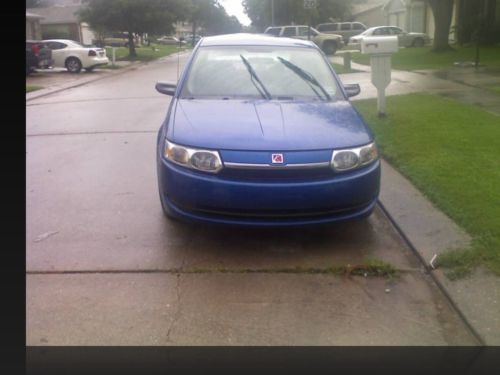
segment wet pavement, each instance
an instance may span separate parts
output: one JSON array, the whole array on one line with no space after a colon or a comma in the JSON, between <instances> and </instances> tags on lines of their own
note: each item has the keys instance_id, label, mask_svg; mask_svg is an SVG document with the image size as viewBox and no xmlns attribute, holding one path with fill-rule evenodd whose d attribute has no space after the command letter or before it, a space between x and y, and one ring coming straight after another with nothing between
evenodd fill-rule
<instances>
[{"instance_id":1,"label":"wet pavement","mask_svg":"<svg viewBox=\"0 0 500 375\"><path fill-rule=\"evenodd\" d=\"M27 345L418 345L472 345L478 342L378 207L368 220L324 227L295 229L240 229L181 224L166 220L161 211L156 184L155 145L157 131L166 113L169 98L156 92L153 85L159 80L176 80L177 57L168 57L119 75L30 101L27 105L27 230L26 234L27 300ZM329 267L361 264L370 258L384 260L400 271L400 276L394 279L357 276L340 276L326 272ZM324 271L314 274L307 269Z\"/></svg>"}]
</instances>

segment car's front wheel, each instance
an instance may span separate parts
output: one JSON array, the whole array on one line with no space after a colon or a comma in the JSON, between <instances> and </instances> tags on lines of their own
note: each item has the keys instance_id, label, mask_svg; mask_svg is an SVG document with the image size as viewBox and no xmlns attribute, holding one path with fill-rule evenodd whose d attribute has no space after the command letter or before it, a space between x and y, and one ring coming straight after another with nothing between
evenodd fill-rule
<instances>
[{"instance_id":1,"label":"car's front wheel","mask_svg":"<svg viewBox=\"0 0 500 375\"><path fill-rule=\"evenodd\" d=\"M328 41L324 43L323 49L326 55L333 55L335 54L337 49L337 45L336 43L331 41Z\"/></svg>"},{"instance_id":2,"label":"car's front wheel","mask_svg":"<svg viewBox=\"0 0 500 375\"><path fill-rule=\"evenodd\" d=\"M71 73L78 73L81 71L82 67L81 61L77 58L73 57L71 57L66 60L66 65L65 63L67 70Z\"/></svg>"}]
</instances>

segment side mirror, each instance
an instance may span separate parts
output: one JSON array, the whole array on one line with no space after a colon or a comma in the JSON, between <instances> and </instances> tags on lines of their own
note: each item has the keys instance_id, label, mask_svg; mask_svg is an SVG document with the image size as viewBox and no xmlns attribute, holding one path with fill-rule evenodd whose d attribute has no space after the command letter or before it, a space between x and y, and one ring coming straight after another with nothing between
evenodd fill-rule
<instances>
[{"instance_id":1,"label":"side mirror","mask_svg":"<svg viewBox=\"0 0 500 375\"><path fill-rule=\"evenodd\" d=\"M361 92L359 84L346 84L345 86L344 84L344 89L348 97L352 97L357 95Z\"/></svg>"},{"instance_id":2,"label":"side mirror","mask_svg":"<svg viewBox=\"0 0 500 375\"><path fill-rule=\"evenodd\" d=\"M175 94L176 88L177 87L176 83L166 82L157 82L155 86L156 90L160 93L167 95L173 96Z\"/></svg>"}]
</instances>

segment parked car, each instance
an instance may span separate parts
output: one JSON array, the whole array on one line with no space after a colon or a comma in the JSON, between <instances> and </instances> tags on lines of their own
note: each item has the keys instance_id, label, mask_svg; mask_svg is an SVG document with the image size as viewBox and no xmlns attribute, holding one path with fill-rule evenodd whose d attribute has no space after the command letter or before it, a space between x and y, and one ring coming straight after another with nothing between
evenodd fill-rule
<instances>
[{"instance_id":1,"label":"parked car","mask_svg":"<svg viewBox=\"0 0 500 375\"><path fill-rule=\"evenodd\" d=\"M52 52L43 41L27 40L26 43L26 75L29 75L34 69L39 68L47 68L53 65Z\"/></svg>"},{"instance_id":2,"label":"parked car","mask_svg":"<svg viewBox=\"0 0 500 375\"><path fill-rule=\"evenodd\" d=\"M105 49L97 47L86 47L75 41L63 39L52 39L50 40L44 40L44 43L51 49L54 62L54 67L63 67L72 73L79 73L82 68L87 71L91 71L97 66L109 64Z\"/></svg>"},{"instance_id":3,"label":"parked car","mask_svg":"<svg viewBox=\"0 0 500 375\"><path fill-rule=\"evenodd\" d=\"M342 36L334 34L327 34L321 33L317 30L311 27L310 30L311 36L311 40L315 43L328 55L334 55L336 51L344 46ZM308 26L302 25L295 25L291 26L269 27L263 33L279 37L286 37L307 40L308 38Z\"/></svg>"},{"instance_id":4,"label":"parked car","mask_svg":"<svg viewBox=\"0 0 500 375\"><path fill-rule=\"evenodd\" d=\"M343 36L344 45L348 43L350 37L357 35L366 30L367 28L365 25L359 22L337 22L335 23L323 23L316 26L316 28L319 32L329 34L335 34Z\"/></svg>"},{"instance_id":5,"label":"parked car","mask_svg":"<svg viewBox=\"0 0 500 375\"><path fill-rule=\"evenodd\" d=\"M158 44L169 45L182 45L186 44L186 41L182 40L182 41L177 38L178 37L172 36L163 36L159 38L158 37L157 42Z\"/></svg>"},{"instance_id":6,"label":"parked car","mask_svg":"<svg viewBox=\"0 0 500 375\"><path fill-rule=\"evenodd\" d=\"M158 82L155 88L161 93L172 96L166 118L158 132L156 150L159 194L164 213L169 218L224 224L279 226L329 223L367 217L376 204L380 183L380 164L373 134L361 116L354 108L348 98L361 92L358 84L342 85L326 57L313 42L286 38L275 38L263 35L234 34L202 38L193 52L178 83Z\"/></svg>"},{"instance_id":7,"label":"parked car","mask_svg":"<svg viewBox=\"0 0 500 375\"><path fill-rule=\"evenodd\" d=\"M193 35L191 34L187 34L184 39L187 43L192 43L194 46L202 37L199 35L195 35L194 38L194 44L193 41Z\"/></svg>"},{"instance_id":8,"label":"parked car","mask_svg":"<svg viewBox=\"0 0 500 375\"><path fill-rule=\"evenodd\" d=\"M407 32L402 29L398 27L392 26L379 26L370 28L358 35L350 38L349 45L359 47L362 39L367 36L385 36L396 35L398 38L398 43L400 47L422 47L430 43L431 40L429 36L423 33Z\"/></svg>"}]
</instances>

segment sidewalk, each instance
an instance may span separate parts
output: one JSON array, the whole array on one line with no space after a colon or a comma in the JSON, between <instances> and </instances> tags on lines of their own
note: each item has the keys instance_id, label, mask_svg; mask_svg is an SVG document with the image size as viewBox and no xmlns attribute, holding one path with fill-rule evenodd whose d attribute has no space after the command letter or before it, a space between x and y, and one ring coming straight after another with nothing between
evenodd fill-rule
<instances>
[{"instance_id":1,"label":"sidewalk","mask_svg":"<svg viewBox=\"0 0 500 375\"><path fill-rule=\"evenodd\" d=\"M471 240L470 236L466 233L444 214L433 206L412 184L387 162L383 161L381 189L379 200L383 209L400 232L409 242L434 279L478 337L487 345L500 345L500 278L479 267L470 277L450 282L441 269L434 269L431 264L433 257L447 250L457 249L466 246ZM464 84L439 78L430 72L418 73L393 70L391 83L386 90L388 95L404 94L425 91L453 97L458 100L479 106L500 114L500 95L490 92L482 88L468 86ZM362 93L354 100L376 98L376 91L371 83L370 70L365 66L353 63L351 68L366 71L362 73L341 74L340 78L345 83L360 83ZM496 94L496 101L493 106L489 105L490 101ZM343 63L340 58L333 58L332 62Z\"/></svg>"},{"instance_id":2,"label":"sidewalk","mask_svg":"<svg viewBox=\"0 0 500 375\"><path fill-rule=\"evenodd\" d=\"M392 81L386 89L387 96L406 94L417 92L428 92L451 98L469 104L476 105L489 112L500 115L500 90L498 93L487 87L500 87L500 72L494 75L483 70L478 72L473 71L469 68L455 68L445 71L419 71L413 72L397 70L391 70ZM363 72L355 73L340 74L341 81L346 84L359 83L361 87L361 93L352 100L361 100L376 97L377 93L375 88L371 82L370 67L352 62L350 67ZM343 58L339 56L329 59L333 62L343 65Z\"/></svg>"}]
</instances>

